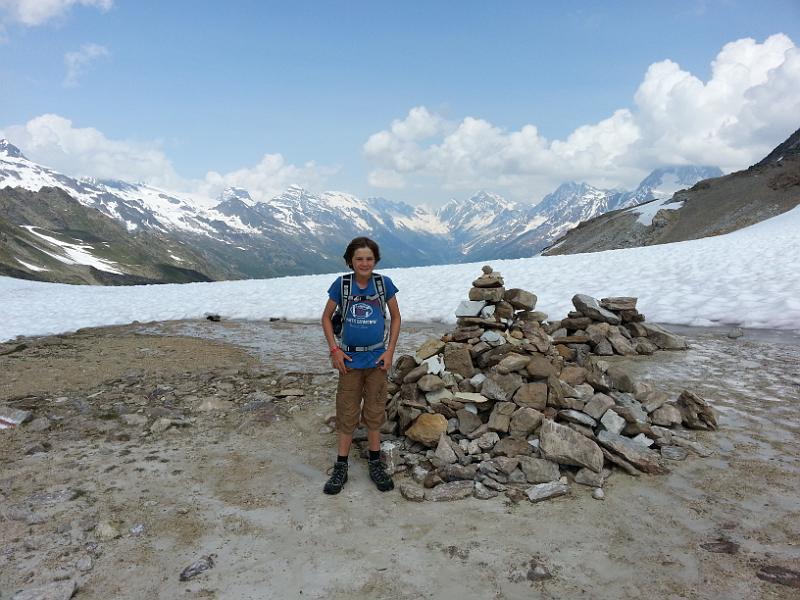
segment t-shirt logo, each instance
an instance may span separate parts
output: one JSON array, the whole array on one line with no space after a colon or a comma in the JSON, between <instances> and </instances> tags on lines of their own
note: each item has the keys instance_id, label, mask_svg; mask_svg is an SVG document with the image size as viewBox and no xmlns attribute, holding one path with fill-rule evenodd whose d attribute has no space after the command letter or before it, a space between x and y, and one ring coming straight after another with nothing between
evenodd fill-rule
<instances>
[{"instance_id":1,"label":"t-shirt logo","mask_svg":"<svg viewBox=\"0 0 800 600\"><path fill-rule=\"evenodd\" d=\"M373 307L368 304L361 302L357 302L350 307L351 314L354 318L361 319L366 319L372 316L373 312Z\"/></svg>"}]
</instances>

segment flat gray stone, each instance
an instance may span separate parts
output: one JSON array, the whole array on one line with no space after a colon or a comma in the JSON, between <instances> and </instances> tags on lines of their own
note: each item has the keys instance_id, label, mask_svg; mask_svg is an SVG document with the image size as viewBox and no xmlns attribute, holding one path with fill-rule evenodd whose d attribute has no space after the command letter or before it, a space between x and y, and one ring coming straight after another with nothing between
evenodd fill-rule
<instances>
[{"instance_id":1,"label":"flat gray stone","mask_svg":"<svg viewBox=\"0 0 800 600\"><path fill-rule=\"evenodd\" d=\"M543 483L535 485L527 489L525 493L530 501L535 503L568 494L570 490L568 485L558 482L551 482L549 483Z\"/></svg>"},{"instance_id":2,"label":"flat gray stone","mask_svg":"<svg viewBox=\"0 0 800 600\"><path fill-rule=\"evenodd\" d=\"M595 393L591 398L582 411L596 420L600 420L609 408L614 405L613 399L605 394L601 393Z\"/></svg>"},{"instance_id":3,"label":"flat gray stone","mask_svg":"<svg viewBox=\"0 0 800 600\"><path fill-rule=\"evenodd\" d=\"M688 455L687 450L679 446L662 446L660 449L661 456L666 459L676 461L680 461L685 460Z\"/></svg>"},{"instance_id":4,"label":"flat gray stone","mask_svg":"<svg viewBox=\"0 0 800 600\"><path fill-rule=\"evenodd\" d=\"M563 410L560 410L557 414L559 418L567 421L592 428L597 427L597 421L593 418L584 412L577 411L572 409L567 409Z\"/></svg>"},{"instance_id":5,"label":"flat gray stone","mask_svg":"<svg viewBox=\"0 0 800 600\"><path fill-rule=\"evenodd\" d=\"M629 463L638 469L644 472L654 474L662 474L668 471L661 460L660 455L652 450L623 436L614 434L607 431L601 431L597 437L599 443L609 450L621 456Z\"/></svg>"},{"instance_id":6,"label":"flat gray stone","mask_svg":"<svg viewBox=\"0 0 800 600\"><path fill-rule=\"evenodd\" d=\"M658 325L651 323L644 322L640 324L647 332L648 339L657 345L660 349L679 350L687 349L688 345L685 338L670 332Z\"/></svg>"},{"instance_id":7,"label":"flat gray stone","mask_svg":"<svg viewBox=\"0 0 800 600\"><path fill-rule=\"evenodd\" d=\"M603 453L597 444L583 435L567 427L558 424L548 419L544 419L539 433L540 449L545 458L557 463L582 467L587 467L596 472L600 472L603 465Z\"/></svg>"},{"instance_id":8,"label":"flat gray stone","mask_svg":"<svg viewBox=\"0 0 800 600\"><path fill-rule=\"evenodd\" d=\"M613 434L620 434L625 427L626 423L625 419L620 416L615 412L611 410L607 410L599 421L607 431Z\"/></svg>"},{"instance_id":9,"label":"flat gray stone","mask_svg":"<svg viewBox=\"0 0 800 600\"><path fill-rule=\"evenodd\" d=\"M467 498L473 494L474 486L474 482L469 480L455 481L441 484L433 488L425 490L424 495L426 500L434 502L451 501Z\"/></svg>"},{"instance_id":10,"label":"flat gray stone","mask_svg":"<svg viewBox=\"0 0 800 600\"><path fill-rule=\"evenodd\" d=\"M461 301L455 312L455 317L471 317L478 316L486 305L486 301Z\"/></svg>"},{"instance_id":11,"label":"flat gray stone","mask_svg":"<svg viewBox=\"0 0 800 600\"><path fill-rule=\"evenodd\" d=\"M558 464L548 460L524 456L518 457L520 468L525 475L528 483L535 484L558 481L560 477L560 470Z\"/></svg>"},{"instance_id":12,"label":"flat gray stone","mask_svg":"<svg viewBox=\"0 0 800 600\"><path fill-rule=\"evenodd\" d=\"M621 323L621 318L617 315L602 307L597 299L584 294L576 294L572 299L572 303L578 311L595 320L606 322L612 325L617 325Z\"/></svg>"}]
</instances>

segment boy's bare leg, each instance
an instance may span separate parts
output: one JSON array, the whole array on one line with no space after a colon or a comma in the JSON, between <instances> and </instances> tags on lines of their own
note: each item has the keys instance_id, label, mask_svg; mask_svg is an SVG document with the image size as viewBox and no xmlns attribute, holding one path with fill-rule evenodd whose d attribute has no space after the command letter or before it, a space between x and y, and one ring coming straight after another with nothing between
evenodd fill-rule
<instances>
[{"instance_id":1,"label":"boy's bare leg","mask_svg":"<svg viewBox=\"0 0 800 600\"><path fill-rule=\"evenodd\" d=\"M379 451L381 442L380 437L380 430L368 430L368 440L369 450L374 451Z\"/></svg>"},{"instance_id":2,"label":"boy's bare leg","mask_svg":"<svg viewBox=\"0 0 800 600\"><path fill-rule=\"evenodd\" d=\"M339 456L348 456L352 442L353 436L352 434L346 434L339 432L338 453ZM370 448L372 447L370 444Z\"/></svg>"}]
</instances>

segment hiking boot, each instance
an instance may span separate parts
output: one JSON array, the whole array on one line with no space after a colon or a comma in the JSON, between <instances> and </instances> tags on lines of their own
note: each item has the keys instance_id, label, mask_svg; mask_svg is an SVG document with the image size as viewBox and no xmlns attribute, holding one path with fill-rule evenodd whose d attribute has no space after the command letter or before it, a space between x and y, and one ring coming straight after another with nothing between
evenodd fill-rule
<instances>
[{"instance_id":1,"label":"hiking boot","mask_svg":"<svg viewBox=\"0 0 800 600\"><path fill-rule=\"evenodd\" d=\"M331 495L338 494L342 489L348 478L348 463L340 462L336 461L332 469L332 474L324 486L324 493Z\"/></svg>"},{"instance_id":2,"label":"hiking boot","mask_svg":"<svg viewBox=\"0 0 800 600\"><path fill-rule=\"evenodd\" d=\"M383 464L380 460L370 460L368 463L368 469L371 480L375 483L378 490L382 492L388 491L394 489L394 483L390 475L388 475Z\"/></svg>"}]
</instances>

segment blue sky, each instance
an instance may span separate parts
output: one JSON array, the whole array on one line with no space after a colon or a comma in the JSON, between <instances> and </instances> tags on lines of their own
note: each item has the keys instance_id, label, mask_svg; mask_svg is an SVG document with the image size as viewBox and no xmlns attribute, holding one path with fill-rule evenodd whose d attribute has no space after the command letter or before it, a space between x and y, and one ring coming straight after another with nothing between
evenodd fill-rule
<instances>
[{"instance_id":1,"label":"blue sky","mask_svg":"<svg viewBox=\"0 0 800 600\"><path fill-rule=\"evenodd\" d=\"M314 191L332 189L435 206L484 188L519 201L537 201L562 181L581 180L607 187L632 187L654 167L672 163L717 165L728 171L749 166L800 126L800 2L792 1L564 2L313 2L62 0L0 0L0 131L31 158L70 174L143 180L213 198L226 185L242 185L262 200L296 182Z\"/></svg>"}]
</instances>

